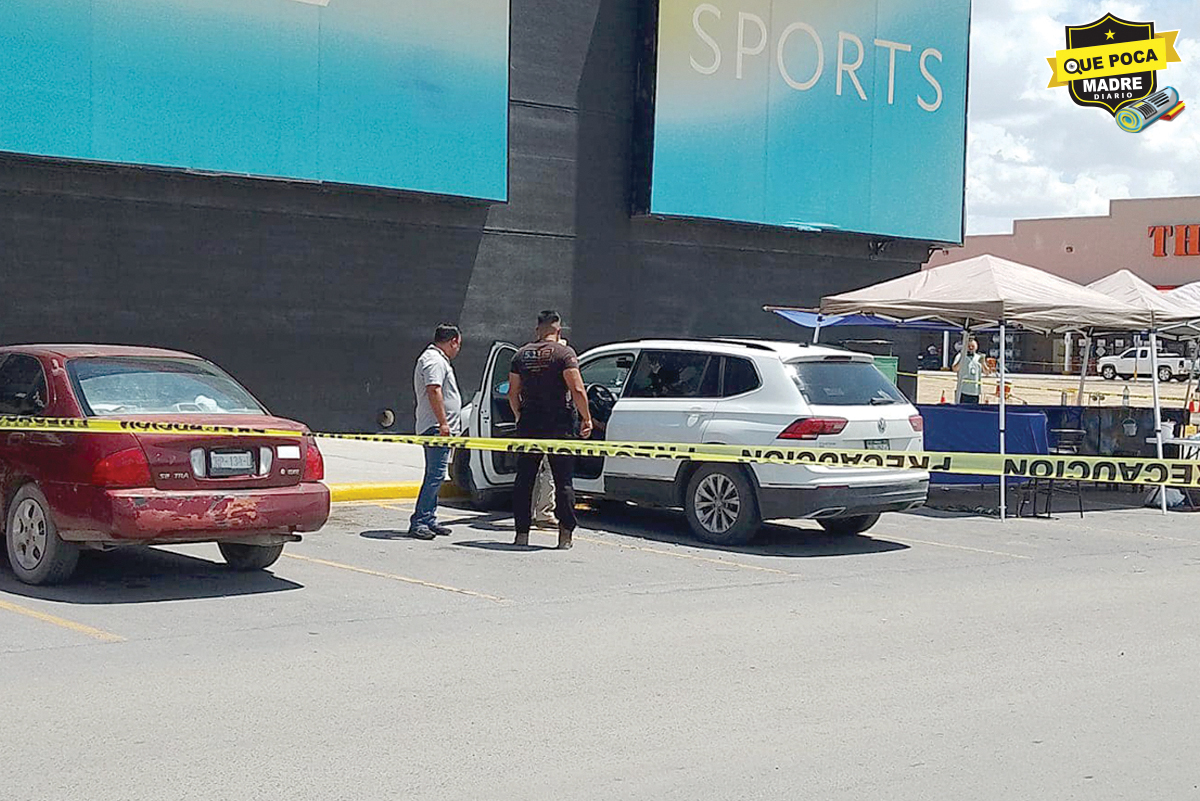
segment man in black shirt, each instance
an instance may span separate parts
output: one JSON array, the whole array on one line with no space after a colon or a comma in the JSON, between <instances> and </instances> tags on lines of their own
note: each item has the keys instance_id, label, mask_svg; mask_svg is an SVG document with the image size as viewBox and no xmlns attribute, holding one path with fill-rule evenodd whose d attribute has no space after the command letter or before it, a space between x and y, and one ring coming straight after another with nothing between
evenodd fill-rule
<instances>
[{"instance_id":1,"label":"man in black shirt","mask_svg":"<svg viewBox=\"0 0 1200 801\"><path fill-rule=\"evenodd\" d=\"M575 436L576 411L579 418L578 436L585 439L591 435L592 422L576 353L560 341L562 325L558 312L544 311L539 314L535 341L521 347L513 357L509 375L509 402L517 421L518 438L564 439ZM576 523L573 485L574 455L547 455L554 480L556 505L559 523L558 549L570 549ZM539 454L523 454L518 457L514 494L515 545L526 547L531 526L531 501L537 474L543 456Z\"/></svg>"}]
</instances>

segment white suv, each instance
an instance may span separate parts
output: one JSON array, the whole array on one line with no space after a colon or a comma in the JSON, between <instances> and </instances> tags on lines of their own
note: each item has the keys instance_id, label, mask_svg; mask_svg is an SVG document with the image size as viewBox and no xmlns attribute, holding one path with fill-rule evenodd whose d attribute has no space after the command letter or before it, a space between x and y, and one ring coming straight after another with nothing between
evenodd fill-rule
<instances>
[{"instance_id":1,"label":"white suv","mask_svg":"<svg viewBox=\"0 0 1200 801\"><path fill-rule=\"evenodd\" d=\"M797 343L732 340L644 340L609 344L589 350L580 357L580 368L596 424L593 440L829 447L916 451L923 449L922 420L913 406L874 365L871 355ZM714 544L742 544L752 539L764 519L813 518L832 534L855 534L871 528L882 512L907 510L923 505L928 491L927 471L815 466L713 463L656 459L579 457L574 487L580 495L683 509L696 536ZM468 414L470 436L514 437L515 425L508 401L508 368L517 346L496 342ZM456 483L482 506L512 488L516 455L499 452L460 451L451 472Z\"/></svg>"}]
</instances>

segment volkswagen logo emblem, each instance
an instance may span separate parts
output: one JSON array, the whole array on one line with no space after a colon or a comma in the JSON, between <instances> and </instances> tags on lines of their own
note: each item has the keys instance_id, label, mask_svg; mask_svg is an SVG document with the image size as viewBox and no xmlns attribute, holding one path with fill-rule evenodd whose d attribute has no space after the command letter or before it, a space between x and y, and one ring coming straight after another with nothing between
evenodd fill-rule
<instances>
[{"instance_id":1,"label":"volkswagen logo emblem","mask_svg":"<svg viewBox=\"0 0 1200 801\"><path fill-rule=\"evenodd\" d=\"M877 426L879 433L884 433L887 427L887 423L885 419L881 418L878 421Z\"/></svg>"}]
</instances>

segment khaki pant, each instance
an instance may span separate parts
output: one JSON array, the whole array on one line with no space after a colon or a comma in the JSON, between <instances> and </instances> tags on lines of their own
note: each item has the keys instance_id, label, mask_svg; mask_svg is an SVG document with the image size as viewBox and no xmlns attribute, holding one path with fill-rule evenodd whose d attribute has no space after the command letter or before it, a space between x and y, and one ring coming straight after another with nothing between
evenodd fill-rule
<instances>
[{"instance_id":1,"label":"khaki pant","mask_svg":"<svg viewBox=\"0 0 1200 801\"><path fill-rule=\"evenodd\" d=\"M555 511L555 489L552 475L549 464L549 459L543 458L540 465L535 484L531 508L532 519L536 522L556 524Z\"/></svg>"}]
</instances>

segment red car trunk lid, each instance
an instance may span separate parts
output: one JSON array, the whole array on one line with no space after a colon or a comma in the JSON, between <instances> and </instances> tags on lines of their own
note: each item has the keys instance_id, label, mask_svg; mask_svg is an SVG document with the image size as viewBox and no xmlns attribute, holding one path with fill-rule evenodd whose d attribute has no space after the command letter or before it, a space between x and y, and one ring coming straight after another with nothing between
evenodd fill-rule
<instances>
[{"instance_id":1,"label":"red car trunk lid","mask_svg":"<svg viewBox=\"0 0 1200 801\"><path fill-rule=\"evenodd\" d=\"M155 488L166 490L197 490L242 489L293 486L302 481L307 437L224 434L218 435L181 433L135 432L135 436L147 458ZM182 419L177 415L140 415L123 419L149 423L175 423L285 430L306 433L306 427L294 421L265 415L190 414Z\"/></svg>"}]
</instances>

